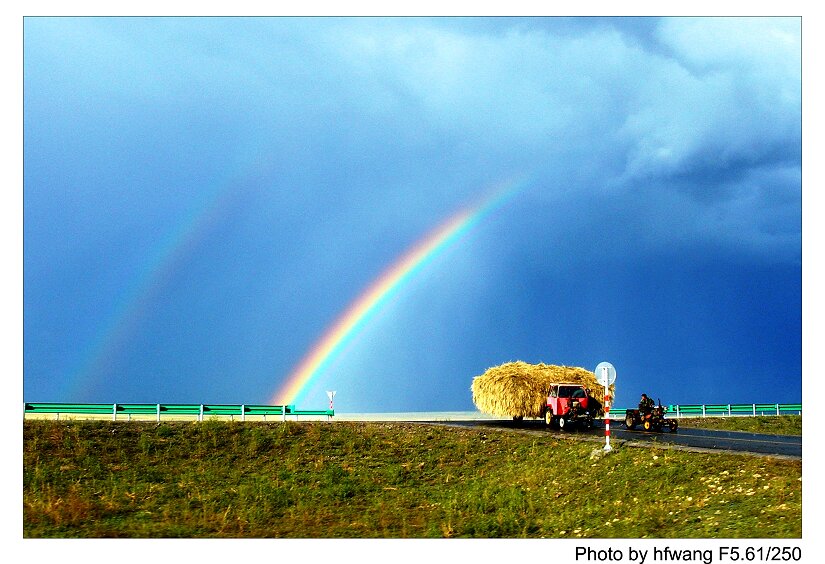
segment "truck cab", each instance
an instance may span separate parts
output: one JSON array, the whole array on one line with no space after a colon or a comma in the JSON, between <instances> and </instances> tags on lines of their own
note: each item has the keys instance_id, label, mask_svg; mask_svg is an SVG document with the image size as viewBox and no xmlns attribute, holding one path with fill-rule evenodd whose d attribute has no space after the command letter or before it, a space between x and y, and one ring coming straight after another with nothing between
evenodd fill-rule
<instances>
[{"instance_id":1,"label":"truck cab","mask_svg":"<svg viewBox=\"0 0 825 564\"><path fill-rule=\"evenodd\" d=\"M557 426L562 430L574 423L579 423L588 428L593 427L593 410L595 403L587 388L580 384L570 383L554 383L549 387L546 405L545 420L549 426Z\"/></svg>"}]
</instances>

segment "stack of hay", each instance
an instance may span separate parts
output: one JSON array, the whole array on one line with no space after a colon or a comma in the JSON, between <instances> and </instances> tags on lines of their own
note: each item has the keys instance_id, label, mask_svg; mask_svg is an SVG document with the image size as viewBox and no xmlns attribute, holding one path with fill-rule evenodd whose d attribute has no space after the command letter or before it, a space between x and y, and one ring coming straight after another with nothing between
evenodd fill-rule
<instances>
[{"instance_id":1,"label":"stack of hay","mask_svg":"<svg viewBox=\"0 0 825 564\"><path fill-rule=\"evenodd\" d=\"M584 385L599 404L599 414L603 414L604 388L597 381L594 373L582 368L541 364L535 365L517 361L490 368L483 374L474 378L471 387L474 403L480 411L498 416L543 418L550 383L575 383ZM614 386L610 386L612 395Z\"/></svg>"}]
</instances>

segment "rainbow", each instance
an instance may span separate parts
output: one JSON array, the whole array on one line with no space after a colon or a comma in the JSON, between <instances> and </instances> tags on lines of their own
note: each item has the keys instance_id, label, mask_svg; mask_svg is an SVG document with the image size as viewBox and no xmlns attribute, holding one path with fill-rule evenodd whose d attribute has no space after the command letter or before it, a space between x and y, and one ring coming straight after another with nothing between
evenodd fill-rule
<instances>
[{"instance_id":1,"label":"rainbow","mask_svg":"<svg viewBox=\"0 0 825 564\"><path fill-rule=\"evenodd\" d=\"M520 179L508 181L498 186L478 204L462 209L425 235L376 278L329 327L289 375L280 389L273 395L271 402L275 405L295 404L319 375L323 373L377 312L429 263L464 236L492 212L500 207L523 189L525 182Z\"/></svg>"},{"instance_id":2,"label":"rainbow","mask_svg":"<svg viewBox=\"0 0 825 564\"><path fill-rule=\"evenodd\" d=\"M128 284L110 309L93 338L69 372L59 396L68 398L72 401L83 401L94 397L105 378L109 377L109 364L139 330L143 321L149 316L158 296L186 260L220 222L224 221L226 213L244 192L244 187L249 180L259 177L264 177L271 172L272 166L265 162L253 168L253 173L230 175L221 183L211 190L203 189L201 199L145 257Z\"/></svg>"}]
</instances>

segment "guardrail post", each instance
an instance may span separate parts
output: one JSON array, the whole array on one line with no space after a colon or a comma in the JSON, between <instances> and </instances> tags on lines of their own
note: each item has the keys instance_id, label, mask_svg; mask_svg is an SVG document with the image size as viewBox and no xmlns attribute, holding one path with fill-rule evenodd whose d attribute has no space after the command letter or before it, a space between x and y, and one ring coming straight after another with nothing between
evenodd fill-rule
<instances>
[{"instance_id":1,"label":"guardrail post","mask_svg":"<svg viewBox=\"0 0 825 564\"><path fill-rule=\"evenodd\" d=\"M756 404L754 404L756 403L752 404L753 411L753 415L755 418L756 414Z\"/></svg>"},{"instance_id":2,"label":"guardrail post","mask_svg":"<svg viewBox=\"0 0 825 564\"><path fill-rule=\"evenodd\" d=\"M241 415L242 421L245 421L245 405L242 404L241 407Z\"/></svg>"},{"instance_id":3,"label":"guardrail post","mask_svg":"<svg viewBox=\"0 0 825 564\"><path fill-rule=\"evenodd\" d=\"M731 416L732 415L731 410L731 404L728 404L728 416Z\"/></svg>"},{"instance_id":4,"label":"guardrail post","mask_svg":"<svg viewBox=\"0 0 825 564\"><path fill-rule=\"evenodd\" d=\"M159 424L160 421L160 417L161 407L159 403L156 406L156 412L157 416L156 419Z\"/></svg>"},{"instance_id":5,"label":"guardrail post","mask_svg":"<svg viewBox=\"0 0 825 564\"><path fill-rule=\"evenodd\" d=\"M286 420L286 405L283 405L282 408L282 421L285 422Z\"/></svg>"},{"instance_id":6,"label":"guardrail post","mask_svg":"<svg viewBox=\"0 0 825 564\"><path fill-rule=\"evenodd\" d=\"M776 415L780 415L780 408L778 402L776 405Z\"/></svg>"},{"instance_id":7,"label":"guardrail post","mask_svg":"<svg viewBox=\"0 0 825 564\"><path fill-rule=\"evenodd\" d=\"M706 408L705 404L702 404L702 417L705 417L706 415Z\"/></svg>"},{"instance_id":8,"label":"guardrail post","mask_svg":"<svg viewBox=\"0 0 825 564\"><path fill-rule=\"evenodd\" d=\"M198 419L198 421L203 421L204 408L203 404L200 404Z\"/></svg>"},{"instance_id":9,"label":"guardrail post","mask_svg":"<svg viewBox=\"0 0 825 564\"><path fill-rule=\"evenodd\" d=\"M116 421L117 411L117 403L113 404L113 415L112 420L115 421Z\"/></svg>"}]
</instances>

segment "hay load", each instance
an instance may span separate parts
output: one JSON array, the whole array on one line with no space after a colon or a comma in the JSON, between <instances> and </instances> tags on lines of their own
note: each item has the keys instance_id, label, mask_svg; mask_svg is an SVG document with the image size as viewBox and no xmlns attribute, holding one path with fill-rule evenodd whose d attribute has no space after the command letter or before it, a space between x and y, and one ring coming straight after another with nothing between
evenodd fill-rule
<instances>
[{"instance_id":1,"label":"hay load","mask_svg":"<svg viewBox=\"0 0 825 564\"><path fill-rule=\"evenodd\" d=\"M540 364L534 365L520 361L516 361L489 368L485 373L474 378L471 387L474 403L480 411L498 416L513 417L543 418L548 389L551 383L577 383L585 386L601 406L604 402L604 388L597 381L594 373L583 368Z\"/></svg>"}]
</instances>

